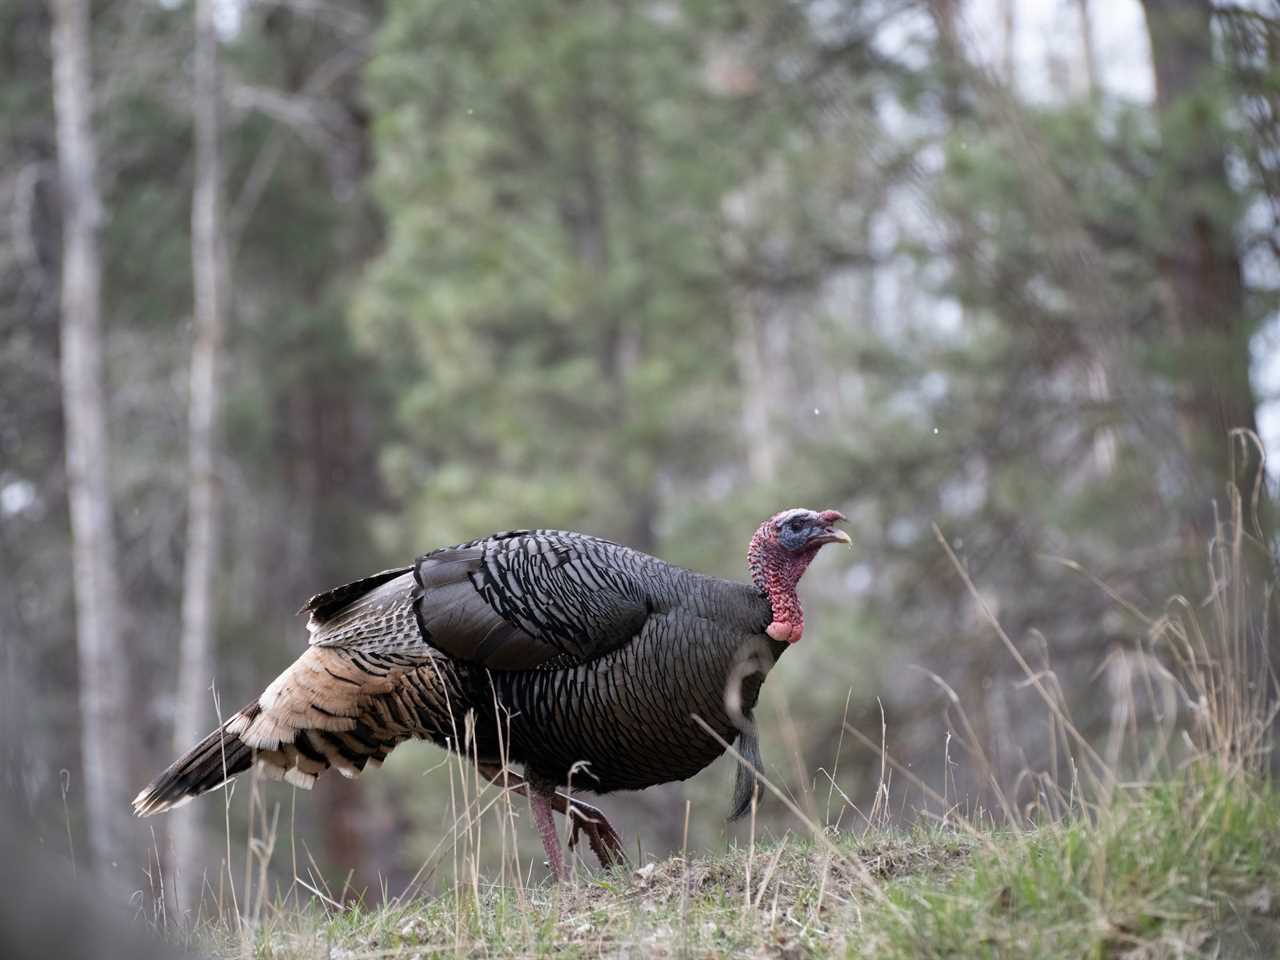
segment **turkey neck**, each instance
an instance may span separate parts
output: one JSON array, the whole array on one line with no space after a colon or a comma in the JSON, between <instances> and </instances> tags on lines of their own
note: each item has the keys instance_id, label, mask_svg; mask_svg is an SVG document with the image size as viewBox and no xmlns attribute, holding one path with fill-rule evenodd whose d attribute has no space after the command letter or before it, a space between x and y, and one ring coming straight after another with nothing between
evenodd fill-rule
<instances>
[{"instance_id":1,"label":"turkey neck","mask_svg":"<svg viewBox=\"0 0 1280 960\"><path fill-rule=\"evenodd\" d=\"M748 564L754 584L771 606L773 622L791 625L790 643L798 641L802 635L804 619L797 591L798 582L818 551L816 547L797 554L788 553L775 543L767 541L761 532L757 532L750 544L748 552Z\"/></svg>"}]
</instances>

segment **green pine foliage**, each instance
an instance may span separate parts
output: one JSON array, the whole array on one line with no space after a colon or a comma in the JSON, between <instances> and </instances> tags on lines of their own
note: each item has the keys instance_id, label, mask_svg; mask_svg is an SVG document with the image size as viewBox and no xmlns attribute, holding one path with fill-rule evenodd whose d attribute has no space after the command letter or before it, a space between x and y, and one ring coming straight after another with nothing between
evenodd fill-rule
<instances>
[{"instance_id":1,"label":"green pine foliage","mask_svg":"<svg viewBox=\"0 0 1280 960\"><path fill-rule=\"evenodd\" d=\"M732 429L736 383L727 284L720 260L721 204L727 187L743 175L744 159L730 104L705 90L698 42L700 8L666 18L627 3L592 7L542 2L498 5L392 3L368 75L379 159L373 185L387 220L387 242L365 281L354 317L362 345L403 377L396 413L401 436L383 455L389 483L409 510L395 524L395 540L411 550L424 543L451 542L504 526L575 526L657 549L663 505L695 491L742 448Z\"/></svg>"}]
</instances>

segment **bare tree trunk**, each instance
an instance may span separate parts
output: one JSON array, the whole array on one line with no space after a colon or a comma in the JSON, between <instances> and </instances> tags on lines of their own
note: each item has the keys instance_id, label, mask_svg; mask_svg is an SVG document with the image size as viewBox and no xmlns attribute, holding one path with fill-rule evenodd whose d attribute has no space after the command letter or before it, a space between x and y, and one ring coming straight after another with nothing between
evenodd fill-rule
<instances>
[{"instance_id":1,"label":"bare tree trunk","mask_svg":"<svg viewBox=\"0 0 1280 960\"><path fill-rule=\"evenodd\" d=\"M128 671L120 628L121 604L110 498L107 425L101 334L101 263L98 234L103 214L96 181L96 149L91 122L90 25L87 0L52 0L53 85L63 226L63 252L61 286L61 362L68 492L71 522L85 801L91 855L98 871L105 876L123 865L128 833L128 769L134 733L126 717Z\"/></svg>"},{"instance_id":2,"label":"bare tree trunk","mask_svg":"<svg viewBox=\"0 0 1280 960\"><path fill-rule=\"evenodd\" d=\"M1213 478L1223 476L1227 459L1227 432L1238 427L1256 431L1256 402L1249 379L1249 324L1246 316L1244 280L1230 217L1232 192L1227 175L1225 140L1212 121L1214 110L1189 110L1190 98L1206 92L1214 76L1212 7L1208 0L1143 0L1155 74L1157 107L1167 122L1162 150L1167 180L1179 186L1168 207L1169 237L1160 255L1165 310L1173 341L1183 349L1179 422L1199 475L1196 510L1208 521L1207 502L1222 489ZM1249 503L1261 465L1256 457L1235 476L1245 503Z\"/></svg>"},{"instance_id":3,"label":"bare tree trunk","mask_svg":"<svg viewBox=\"0 0 1280 960\"><path fill-rule=\"evenodd\" d=\"M1097 98L1102 93L1093 27L1092 13L1089 0L1076 0L1079 14L1079 26L1081 37L1082 57L1085 69L1086 93L1089 99Z\"/></svg>"},{"instance_id":4,"label":"bare tree trunk","mask_svg":"<svg viewBox=\"0 0 1280 960\"><path fill-rule=\"evenodd\" d=\"M1017 33L1015 0L1002 0L1001 4L1002 36L1002 52L1001 56L1003 80L1012 90L1016 90L1018 86L1016 52Z\"/></svg>"},{"instance_id":5,"label":"bare tree trunk","mask_svg":"<svg viewBox=\"0 0 1280 960\"><path fill-rule=\"evenodd\" d=\"M959 32L963 0L930 0L928 8L938 34L940 66L944 82L943 99L943 108L948 117L954 119L962 116L965 110L962 94L962 81L966 68L962 43ZM1007 79L1011 86L1013 81L1011 77Z\"/></svg>"},{"instance_id":6,"label":"bare tree trunk","mask_svg":"<svg viewBox=\"0 0 1280 960\"><path fill-rule=\"evenodd\" d=\"M192 261L195 317L189 404L189 474L188 525L184 573L178 707L175 718L175 753L186 751L215 721L211 692L215 577L218 564L218 530L220 499L217 471L218 453L218 402L226 291L221 213L220 99L218 65L218 41L214 19L214 0L197 0L194 67L195 175L192 209ZM184 906L193 906L193 896L199 892L201 857L198 814L193 804L175 814L173 826L174 861Z\"/></svg>"}]
</instances>

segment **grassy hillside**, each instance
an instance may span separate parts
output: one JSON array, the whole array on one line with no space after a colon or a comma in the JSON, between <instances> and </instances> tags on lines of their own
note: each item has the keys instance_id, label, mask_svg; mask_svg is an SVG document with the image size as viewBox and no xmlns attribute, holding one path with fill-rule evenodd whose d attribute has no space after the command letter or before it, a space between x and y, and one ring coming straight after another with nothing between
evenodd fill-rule
<instances>
[{"instance_id":1,"label":"grassy hillside","mask_svg":"<svg viewBox=\"0 0 1280 960\"><path fill-rule=\"evenodd\" d=\"M460 794L452 834L442 838L432 868L443 871L452 842L452 868L435 897L382 898L377 908L349 905L298 874L288 897L247 895L192 933L193 946L222 957L305 958L423 957L440 953L468 956L755 956L1125 958L1280 956L1280 795L1268 779L1279 696L1268 656L1270 590L1251 605L1237 500L1232 534L1224 529L1209 549L1214 588L1202 604L1175 597L1155 617L1127 607L1147 627L1143 684L1164 686L1159 724L1144 730L1124 720L1101 753L1076 729L1049 673L1034 673L989 610L958 560L952 557L980 612L1041 697L1071 775L1066 784L1029 770L1018 803L995 786L993 812L963 815L939 796L930 805L947 816L920 815L914 829L890 822L886 777L858 832L819 826L773 783L765 785L795 816L796 832L714 856L638 863L603 874L583 868L565 884L534 883L508 844L529 811L507 793ZM986 753L957 702L955 725L970 760L989 773ZM502 843L501 875L483 876L477 865L482 823L489 842ZM274 835L250 844L261 864L257 889L263 891ZM1136 716L1132 693L1111 692L1121 719ZM915 791L931 792L911 771L897 767Z\"/></svg>"},{"instance_id":2,"label":"grassy hillside","mask_svg":"<svg viewBox=\"0 0 1280 960\"><path fill-rule=\"evenodd\" d=\"M475 883L458 885L452 896L392 903L371 911L358 907L326 910L318 897L308 907L268 906L257 928L209 927L199 938L219 956L290 958L416 957L442 952L474 956L710 955L900 957L1254 957L1280 954L1280 796L1256 781L1193 770L1169 784L1119 790L1110 807L1025 831L975 829L971 824L802 838L796 836L687 863L678 858L605 874L586 873L565 886Z\"/></svg>"}]
</instances>

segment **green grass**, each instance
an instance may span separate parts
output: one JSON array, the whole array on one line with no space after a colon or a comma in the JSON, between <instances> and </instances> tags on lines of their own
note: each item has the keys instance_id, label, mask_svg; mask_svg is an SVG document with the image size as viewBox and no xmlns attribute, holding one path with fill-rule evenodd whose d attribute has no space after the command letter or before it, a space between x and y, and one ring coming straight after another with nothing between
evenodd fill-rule
<instances>
[{"instance_id":1,"label":"green grass","mask_svg":"<svg viewBox=\"0 0 1280 960\"><path fill-rule=\"evenodd\" d=\"M424 957L440 953L475 956L693 955L903 957L1094 957L1271 956L1280 950L1280 796L1244 778L1196 773L1175 782L1123 791L1101 813L1023 831L933 827L855 836L829 835L821 842L789 836L780 842L684 863L678 858L635 869L583 875L570 884L514 888L464 882L448 895L372 908L275 907L252 934L220 926L204 930L204 946L219 956L278 958Z\"/></svg>"},{"instance_id":2,"label":"green grass","mask_svg":"<svg viewBox=\"0 0 1280 960\"><path fill-rule=\"evenodd\" d=\"M1272 915L1273 895L1280 894L1280 799L1271 791L1242 781L1213 777L1159 785L1123 794L1094 822L1076 821L989 840L960 875L942 885L912 879L888 891L897 910L879 912L854 954L888 957L1013 956L1035 957L1186 956L1273 956L1280 947L1280 922Z\"/></svg>"}]
</instances>

